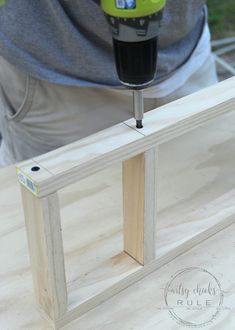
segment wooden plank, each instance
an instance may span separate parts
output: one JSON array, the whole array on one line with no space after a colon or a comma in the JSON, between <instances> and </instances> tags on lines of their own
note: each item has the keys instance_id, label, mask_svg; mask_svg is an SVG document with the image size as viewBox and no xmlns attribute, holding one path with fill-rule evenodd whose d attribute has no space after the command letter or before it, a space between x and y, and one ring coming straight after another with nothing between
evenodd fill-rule
<instances>
[{"instance_id":1,"label":"wooden plank","mask_svg":"<svg viewBox=\"0 0 235 330\"><path fill-rule=\"evenodd\" d=\"M25 175L30 176L37 190L37 196L42 197L47 195L71 184L80 179L84 178L125 158L127 158L129 147L132 142L137 141L143 137L143 135L124 124L118 124L109 129L104 130L79 141L57 149L51 152L47 153L45 157L50 164L54 164L55 160L64 155L63 164L60 163L58 169L58 173L52 173L36 160L27 161L27 165L23 162L17 166L19 173L20 171ZM60 165L62 165L64 172L67 172L68 167L73 169L73 179L60 175L61 167ZM32 178L31 168L35 163L42 168L41 175L38 171ZM138 154L138 147L136 146L135 154ZM118 149L120 152L116 152Z\"/></svg>"},{"instance_id":2,"label":"wooden plank","mask_svg":"<svg viewBox=\"0 0 235 330\"><path fill-rule=\"evenodd\" d=\"M37 186L40 197L62 188L76 181L119 161L123 161L164 142L168 141L195 129L202 124L218 116L235 109L235 97L234 93L235 85L235 77L223 82L154 110L147 113L144 120L144 129L136 131L133 119L121 124L110 128L72 144L36 158L33 160L37 163L49 173L53 175L52 177L41 177L33 183ZM19 166L20 169L24 164Z\"/></svg>"},{"instance_id":3,"label":"wooden plank","mask_svg":"<svg viewBox=\"0 0 235 330\"><path fill-rule=\"evenodd\" d=\"M186 251L203 240L235 222L235 207L232 203L234 195L234 191L229 194L225 194L224 198L228 197L229 201L224 202L216 207L213 204L220 200L216 200L205 207L197 210L197 217L194 212L188 217L195 218L193 222L179 224L178 221L173 227L160 229L157 233L156 258L156 264L167 262L172 255L177 255ZM118 283L137 271L141 271L142 267L131 258L124 254L119 254L115 256L108 258L100 264L95 265L88 270L84 270L85 274L80 271L75 280L73 279L68 285L70 311L75 308L78 310L78 306L84 306L90 306L91 301L96 301L96 296L103 297L103 292L108 293L109 289L114 286L118 287ZM96 251L99 256L104 249L109 249L116 242L113 236L104 241L96 243ZM83 258L90 259L94 251L92 248L88 247ZM224 207L223 214L219 210ZM115 248L112 249L111 254L115 252ZM115 236L119 236L118 232ZM212 226L215 229L211 230ZM201 218L198 217L200 213Z\"/></svg>"},{"instance_id":4,"label":"wooden plank","mask_svg":"<svg viewBox=\"0 0 235 330\"><path fill-rule=\"evenodd\" d=\"M210 237L214 235L223 229L235 223L235 214L228 218L216 224L212 224L207 230L204 230L198 234L195 235L191 238L180 244L169 251L162 256L154 260L143 267L136 269L132 273L121 279L119 277L117 282L111 286L103 290L103 291L88 299L86 301L71 309L58 321L58 327L61 327L72 321L88 311L99 305L116 294L132 285L171 261L182 254Z\"/></svg>"},{"instance_id":5,"label":"wooden plank","mask_svg":"<svg viewBox=\"0 0 235 330\"><path fill-rule=\"evenodd\" d=\"M36 300L40 307L51 319L55 321L65 314L67 309L67 293L65 277L64 262L64 255L62 241L59 208L57 193L41 199L37 199L29 190L21 186L24 209L28 240L30 259L34 285Z\"/></svg>"},{"instance_id":6,"label":"wooden plank","mask_svg":"<svg viewBox=\"0 0 235 330\"><path fill-rule=\"evenodd\" d=\"M184 329L184 325L179 324L169 313L164 298L164 289L174 275L185 268L198 266L203 268L212 273L218 280L221 285L223 291L224 297L223 305L218 316L204 329L220 329L233 330L235 321L234 306L235 297L234 286L235 269L234 246L234 235L235 225L234 225L205 241L187 253L180 256L142 280L118 294L75 321L71 325L66 327L67 330L81 329L94 330L94 323L97 329L107 328L107 330L130 329L160 330L169 329ZM196 309L182 311L181 315L183 319L195 320L199 325L202 321L205 314L202 310L195 317ZM195 281L197 281L198 285L203 287L204 283L195 275ZM182 283L186 288L191 283L186 280Z\"/></svg>"},{"instance_id":7,"label":"wooden plank","mask_svg":"<svg viewBox=\"0 0 235 330\"><path fill-rule=\"evenodd\" d=\"M176 249L182 253L189 248L187 240L192 238L216 224L228 225L235 211L234 201L235 167L234 149L235 141L235 113L230 113L191 133L161 146L159 161L159 182L157 237L156 253L158 260L162 256L162 261L167 262L166 255ZM83 180L61 191L62 222L65 252L67 263L66 275L68 280L69 310L76 308L75 313L82 313L96 305L95 296L116 283L121 275L123 267L128 271L128 259L122 265L119 258L114 258L121 251L122 239L121 231L122 223L120 190L121 173L120 164ZM234 277L234 257L232 252L234 247L233 225L226 230L226 235L222 232L171 262L136 285L132 286L86 314L71 325L67 325L65 329L93 329L95 325L100 328L105 327L115 329L136 327L150 329L155 325L171 327L173 322L166 311L157 307L164 307L163 289L172 274L185 267L202 265L218 277L225 292L225 307L233 307L234 297L232 285ZM36 309L31 284L31 274L28 263L28 255L19 194L14 175L14 169L0 171L0 185L5 188L0 190L0 263L5 266L0 269L1 283L1 299L0 328L40 330L51 329L47 323L40 316ZM214 325L221 324L227 329L233 329L234 320L233 309L221 312L219 320L215 320ZM98 298L102 301L107 295ZM227 217L226 224L222 221ZM195 239L194 244L200 243ZM217 226L217 230L223 229Z\"/></svg>"},{"instance_id":8,"label":"wooden plank","mask_svg":"<svg viewBox=\"0 0 235 330\"><path fill-rule=\"evenodd\" d=\"M156 147L128 160L123 163L123 193L124 215L124 226L123 230L124 240L124 251L136 260L143 265L151 261L155 258L155 231L157 186L156 178L157 166L157 154Z\"/></svg>"},{"instance_id":9,"label":"wooden plank","mask_svg":"<svg viewBox=\"0 0 235 330\"><path fill-rule=\"evenodd\" d=\"M145 154L143 153L128 160L123 163L123 187L124 221L123 229L124 241L124 251L132 257L141 264L144 265L144 254L145 250L144 233L145 221L144 217L145 185Z\"/></svg>"}]
</instances>

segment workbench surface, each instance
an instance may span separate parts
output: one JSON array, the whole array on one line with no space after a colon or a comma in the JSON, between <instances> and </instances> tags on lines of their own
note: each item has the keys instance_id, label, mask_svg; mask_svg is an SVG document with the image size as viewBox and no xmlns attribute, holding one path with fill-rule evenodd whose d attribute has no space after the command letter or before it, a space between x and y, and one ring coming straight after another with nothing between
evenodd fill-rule
<instances>
[{"instance_id":1,"label":"workbench surface","mask_svg":"<svg viewBox=\"0 0 235 330\"><path fill-rule=\"evenodd\" d=\"M159 153L159 188L157 230L158 254L162 254L194 234L211 223L220 219L225 215L235 217L235 112L216 119L194 131L161 146ZM220 284L224 296L219 315L203 328L208 329L235 329L235 241L234 237L235 223L182 255L176 258L161 268L84 315L64 328L68 330L121 330L179 329L183 328L183 323L170 314L165 301L165 288L175 273L189 267L199 267L211 273ZM62 226L65 252L66 274L69 292L78 291L82 300L84 291L97 289L90 274L97 273L96 283L102 284L113 267L116 272L120 271L118 265L122 249L121 163L116 166L105 170L61 191L60 200L62 211ZM40 315L35 306L25 230L19 190L13 166L0 171L0 293L0 330L42 330L51 329L47 322ZM195 318L195 311L181 311L181 319L188 318L188 313L192 313L191 318ZM203 311L194 322L203 322ZM193 277L196 284L198 280L196 269ZM69 299L74 300L72 294Z\"/></svg>"}]
</instances>

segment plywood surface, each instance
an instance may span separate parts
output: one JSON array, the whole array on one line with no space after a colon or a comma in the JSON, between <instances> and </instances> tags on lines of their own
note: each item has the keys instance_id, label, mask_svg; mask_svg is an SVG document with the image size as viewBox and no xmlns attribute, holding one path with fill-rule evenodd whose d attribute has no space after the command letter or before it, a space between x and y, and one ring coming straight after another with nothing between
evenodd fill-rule
<instances>
[{"instance_id":1,"label":"plywood surface","mask_svg":"<svg viewBox=\"0 0 235 330\"><path fill-rule=\"evenodd\" d=\"M194 132L163 145L159 152L159 194L158 201L159 209L156 240L157 244L156 253L160 256L167 252L170 248L184 241L186 234L191 236L226 216L232 218L235 213L234 203L235 171L235 115L231 113L217 119ZM105 274L114 279L125 271L130 272L136 267L136 263L123 262L122 252L121 175L121 164L106 171L101 172L61 191L60 198L62 209L62 225L65 249L66 274L69 290L69 297L71 305L77 298L84 299L83 292L88 289L91 293L102 287L105 280ZM228 308L206 329L234 329L235 281L234 232L235 226L233 225L200 245L109 300L64 328L70 330L83 329L87 330L144 329L180 329L179 325L169 316L169 312L165 309L163 290L172 275L181 268L201 266L210 271L219 279L225 293L225 304ZM14 169L10 168L1 171L0 176L1 187L0 196L0 262L0 290L1 294L0 307L0 330L33 330L50 329L47 322L43 320L35 307L25 231L19 194L14 174ZM95 283L92 274L99 269ZM72 288L76 292L70 294Z\"/></svg>"}]
</instances>

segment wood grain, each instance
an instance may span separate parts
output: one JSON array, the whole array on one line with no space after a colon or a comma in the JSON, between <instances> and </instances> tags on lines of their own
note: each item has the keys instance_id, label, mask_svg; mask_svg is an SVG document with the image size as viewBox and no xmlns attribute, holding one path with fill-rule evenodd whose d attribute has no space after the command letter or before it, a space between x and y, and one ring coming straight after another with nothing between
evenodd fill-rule
<instances>
[{"instance_id":1,"label":"wood grain","mask_svg":"<svg viewBox=\"0 0 235 330\"><path fill-rule=\"evenodd\" d=\"M145 184L145 157L144 153L127 160L123 165L123 192L124 214L124 224L123 228L124 240L124 251L127 253L141 264L144 264L144 219L144 210L145 190L144 192Z\"/></svg>"},{"instance_id":2,"label":"wood grain","mask_svg":"<svg viewBox=\"0 0 235 330\"><path fill-rule=\"evenodd\" d=\"M156 148L149 150L124 162L123 167L123 193L124 215L124 225L123 229L124 241L124 251L126 252L141 264L144 265L151 261L155 258L155 224L157 211L156 206L157 174L157 153Z\"/></svg>"},{"instance_id":3,"label":"wood grain","mask_svg":"<svg viewBox=\"0 0 235 330\"><path fill-rule=\"evenodd\" d=\"M76 307L76 303L81 305L80 314L88 307L93 309L63 329L69 330L85 329L94 330L104 328L108 330L129 329L163 330L179 327L165 309L163 290L172 275L177 271L186 267L200 266L212 272L220 281L225 294L224 303L226 308L208 329L220 329L233 330L235 320L233 311L235 298L234 293L234 225L209 238L187 253L183 253L189 246L187 240L193 238L196 246L199 242L197 235L217 224L216 230L222 230L217 226L223 223L223 218L233 222L234 212L235 160L234 156L235 136L235 115L231 112L184 136L180 137L161 146L159 152L158 182L159 186L158 197L158 214L156 244L156 253L159 268L165 260L167 264L139 282L129 287L104 303L94 308L94 296L109 288L116 282L123 269L128 271L135 268L136 263L130 264L131 259L118 258L122 245L122 210L120 181L122 177L120 165L108 169L91 176L65 189L60 192L60 204L62 208L62 223L70 310ZM0 185L5 188L0 190L0 263L5 266L0 268L0 289L1 293L0 316L0 328L14 330L51 330L52 328L38 313L34 299L28 256L28 251L19 192L13 168L0 170ZM173 251L182 255L169 262L167 258ZM108 297L109 289L99 298L101 302ZM89 292L89 299L85 300L82 293ZM113 287L110 294L117 292ZM75 315L69 314L70 320ZM107 282L107 272L110 278ZM200 238L205 239L207 234Z\"/></svg>"},{"instance_id":4,"label":"wood grain","mask_svg":"<svg viewBox=\"0 0 235 330\"><path fill-rule=\"evenodd\" d=\"M146 117L146 124L143 130L139 131L134 128L132 120L111 128L51 153L32 160L32 164L38 164L42 172L30 179L33 185L32 192L41 198L35 203L26 196L31 193L23 188L24 201L32 204L26 207L26 218L36 214L35 219L39 219L39 227L35 226L34 222L27 222L28 227L32 226L34 233L27 232L29 236L36 237L36 227L39 238L32 250L31 257L38 261L33 265L36 290L39 302L50 317L55 320L56 327L60 327L93 308L122 290L133 284L194 246L225 228L232 225L235 221L234 208L223 203L224 199L233 196L233 192L228 190L217 198L223 211L221 216L213 214L211 204L214 208L216 204L215 198L208 206L206 202L206 211L196 208L197 220L190 221L196 226L189 226L183 223L177 226L177 231L172 232L165 224L165 228L158 230L157 239L163 236L168 243L164 245L157 243L156 259L154 259L155 244L156 190L156 164L155 149L158 145L176 138L219 116L234 110L235 98L231 90L235 85L235 80L232 79L148 113ZM70 287L78 286L69 296L78 305L69 303L69 310L66 311L67 301L63 261L59 255L63 253L60 226L57 221L59 205L55 191L113 164L118 161L126 161L124 168L124 200L125 210L124 233L125 251L136 260L145 266L140 267L124 254L114 255L119 267L113 267L113 263L108 260L101 263L102 267L94 267L89 274L89 281L85 280L82 285L81 277L77 277ZM49 274L48 278L42 273L42 288L37 277L39 273L37 267L40 259L44 263ZM30 169L31 164L29 160L27 164L19 165L19 174L28 176L27 165ZM203 214L203 221L198 222L199 214ZM39 259L35 246L39 247ZM188 230L190 234L182 237ZM207 211L212 215L206 217ZM33 247L33 239L29 245ZM45 257L49 250L49 258ZM20 183L24 184L24 177Z\"/></svg>"},{"instance_id":5,"label":"wood grain","mask_svg":"<svg viewBox=\"0 0 235 330\"><path fill-rule=\"evenodd\" d=\"M42 309L51 319L56 320L60 318L66 313L67 307L67 295L65 275L64 264L64 255L62 241L60 220L58 199L56 194L40 199L36 197L30 192L22 186L21 190L24 208L27 233L28 239L31 268L33 277L36 301Z\"/></svg>"}]
</instances>

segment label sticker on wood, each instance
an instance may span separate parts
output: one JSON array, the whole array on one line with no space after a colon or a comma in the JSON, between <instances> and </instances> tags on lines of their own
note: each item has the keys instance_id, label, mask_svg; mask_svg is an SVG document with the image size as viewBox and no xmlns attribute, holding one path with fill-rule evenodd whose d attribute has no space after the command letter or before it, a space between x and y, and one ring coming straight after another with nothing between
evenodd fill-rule
<instances>
[{"instance_id":1,"label":"label sticker on wood","mask_svg":"<svg viewBox=\"0 0 235 330\"><path fill-rule=\"evenodd\" d=\"M29 177L23 173L17 168L17 175L19 182L23 185L35 195L37 196L38 195L38 191L37 188L30 177Z\"/></svg>"}]
</instances>

